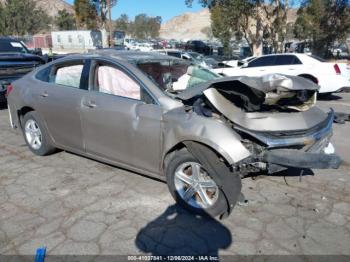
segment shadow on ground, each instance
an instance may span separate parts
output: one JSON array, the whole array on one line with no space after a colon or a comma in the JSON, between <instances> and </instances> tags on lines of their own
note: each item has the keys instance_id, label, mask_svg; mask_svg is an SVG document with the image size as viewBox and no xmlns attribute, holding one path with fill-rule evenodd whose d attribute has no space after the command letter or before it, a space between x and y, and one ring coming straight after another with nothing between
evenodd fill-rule
<instances>
[{"instance_id":1,"label":"shadow on ground","mask_svg":"<svg viewBox=\"0 0 350 262\"><path fill-rule=\"evenodd\" d=\"M313 176L315 175L313 171L311 169L307 169L293 168L291 167L284 170L269 174L267 171L264 171L256 173L251 173L244 177L247 178L251 178L254 180L260 177L269 176L289 177L296 177L309 176Z\"/></svg>"},{"instance_id":2,"label":"shadow on ground","mask_svg":"<svg viewBox=\"0 0 350 262\"><path fill-rule=\"evenodd\" d=\"M0 110L4 110L7 109L7 103L0 103Z\"/></svg>"},{"instance_id":3,"label":"shadow on ground","mask_svg":"<svg viewBox=\"0 0 350 262\"><path fill-rule=\"evenodd\" d=\"M288 168L288 169L271 174L271 176L278 176L289 177L293 177L298 176L296 177L303 176L314 176L314 172L310 169L291 168Z\"/></svg>"},{"instance_id":4,"label":"shadow on ground","mask_svg":"<svg viewBox=\"0 0 350 262\"><path fill-rule=\"evenodd\" d=\"M338 95L331 93L333 94L319 94L317 98L317 100L324 101L331 101L338 100L342 99L342 97Z\"/></svg>"},{"instance_id":5,"label":"shadow on ground","mask_svg":"<svg viewBox=\"0 0 350 262\"><path fill-rule=\"evenodd\" d=\"M149 223L143 228L140 230L135 241L137 247L144 252L154 255L205 255L218 256L219 250L228 248L232 242L231 232L223 225L211 217L194 215L186 211L177 205L174 205L167 208L164 213Z\"/></svg>"}]
</instances>

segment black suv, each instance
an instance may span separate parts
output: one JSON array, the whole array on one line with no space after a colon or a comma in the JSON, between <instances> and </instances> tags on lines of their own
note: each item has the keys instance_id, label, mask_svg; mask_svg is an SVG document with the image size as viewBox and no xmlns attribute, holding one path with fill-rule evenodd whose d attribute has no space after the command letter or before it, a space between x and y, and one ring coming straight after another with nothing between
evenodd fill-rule
<instances>
[{"instance_id":1,"label":"black suv","mask_svg":"<svg viewBox=\"0 0 350 262\"><path fill-rule=\"evenodd\" d=\"M205 55L212 55L213 51L212 48L202 41L198 40L191 40L193 41L188 41L186 45L186 49L187 51L191 51L199 53Z\"/></svg>"},{"instance_id":2,"label":"black suv","mask_svg":"<svg viewBox=\"0 0 350 262\"><path fill-rule=\"evenodd\" d=\"M25 74L31 71L35 68L45 63L45 60L41 57L37 55L32 54L23 43L13 38L5 37L0 37L0 103L6 103L6 94L7 86L13 81L21 77Z\"/></svg>"}]
</instances>

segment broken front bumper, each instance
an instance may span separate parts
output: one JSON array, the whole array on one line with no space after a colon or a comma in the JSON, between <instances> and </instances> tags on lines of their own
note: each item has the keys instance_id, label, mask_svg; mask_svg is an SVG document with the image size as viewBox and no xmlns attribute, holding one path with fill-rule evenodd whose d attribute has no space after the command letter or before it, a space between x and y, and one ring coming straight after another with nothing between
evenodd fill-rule
<instances>
[{"instance_id":1,"label":"broken front bumper","mask_svg":"<svg viewBox=\"0 0 350 262\"><path fill-rule=\"evenodd\" d=\"M276 149L269 151L265 152L263 156L263 161L271 164L278 165L286 167L307 168L314 169L329 169L331 168L336 169L340 166L341 162L340 157L335 154L318 153L306 152L301 152L300 150L288 149Z\"/></svg>"},{"instance_id":2,"label":"broken front bumper","mask_svg":"<svg viewBox=\"0 0 350 262\"><path fill-rule=\"evenodd\" d=\"M270 134L254 133L254 136L265 143L268 147L259 157L259 161L266 163L270 174L290 167L316 169L337 169L341 163L341 158L334 153L334 149L330 141L332 134L332 125L334 118L334 111L332 110L328 113L328 117L324 121L314 128L303 132L285 132L285 134L280 133L275 135Z\"/></svg>"}]
</instances>

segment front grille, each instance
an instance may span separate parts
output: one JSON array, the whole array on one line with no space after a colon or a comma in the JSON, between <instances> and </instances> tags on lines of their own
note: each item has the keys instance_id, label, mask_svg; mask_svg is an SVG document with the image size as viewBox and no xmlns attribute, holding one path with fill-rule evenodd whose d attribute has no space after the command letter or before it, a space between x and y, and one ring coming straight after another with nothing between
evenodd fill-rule
<instances>
[{"instance_id":1,"label":"front grille","mask_svg":"<svg viewBox=\"0 0 350 262\"><path fill-rule=\"evenodd\" d=\"M265 133L269 136L279 138L298 137L302 137L310 135L324 128L328 125L330 121L331 115L329 115L326 119L317 125L311 128L304 130L283 131L267 132Z\"/></svg>"},{"instance_id":2,"label":"front grille","mask_svg":"<svg viewBox=\"0 0 350 262\"><path fill-rule=\"evenodd\" d=\"M270 148L282 148L299 146L305 150L313 146L318 141L322 140L326 137L331 136L332 132L332 125L334 117L334 111L332 110L329 114L326 120L314 127L307 130L295 132L294 131L288 132L289 131L279 132L269 132L271 133L263 132L257 132L249 131L241 129L244 133L248 134L261 142L266 145Z\"/></svg>"}]
</instances>

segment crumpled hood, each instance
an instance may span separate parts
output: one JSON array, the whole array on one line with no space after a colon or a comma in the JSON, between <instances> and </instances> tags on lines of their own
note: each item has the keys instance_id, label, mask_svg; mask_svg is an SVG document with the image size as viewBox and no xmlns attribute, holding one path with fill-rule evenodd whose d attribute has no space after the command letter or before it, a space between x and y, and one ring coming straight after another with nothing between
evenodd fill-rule
<instances>
[{"instance_id":1,"label":"crumpled hood","mask_svg":"<svg viewBox=\"0 0 350 262\"><path fill-rule=\"evenodd\" d=\"M237 126L248 130L262 132L271 132L308 130L323 123L327 118L327 114L315 106L317 90L320 88L309 80L298 77L274 74L261 77L236 77L224 78L208 82L196 87L191 90L187 90L179 95L187 102L192 102L191 98L195 99L194 105L198 101L202 101L202 108L206 106L215 110Z\"/></svg>"},{"instance_id":2,"label":"crumpled hood","mask_svg":"<svg viewBox=\"0 0 350 262\"><path fill-rule=\"evenodd\" d=\"M264 92L264 93L268 93L277 89L298 90L313 90L317 91L319 88L319 86L307 79L301 77L279 74L269 74L259 77L254 77L240 76L237 80L245 84L246 85Z\"/></svg>"},{"instance_id":3,"label":"crumpled hood","mask_svg":"<svg viewBox=\"0 0 350 262\"><path fill-rule=\"evenodd\" d=\"M307 79L295 76L290 76L278 74L271 74L259 77L253 77L241 76L217 79L206 82L184 91L176 97L183 100L189 100L202 94L209 89L214 89L216 90L233 103L247 112L251 112L268 111L274 108L279 109L287 110L305 111L312 107L316 102L316 94L319 86Z\"/></svg>"},{"instance_id":4,"label":"crumpled hood","mask_svg":"<svg viewBox=\"0 0 350 262\"><path fill-rule=\"evenodd\" d=\"M275 89L282 88L290 90L313 90L317 91L319 88L319 86L307 79L301 77L278 74L269 74L259 77L238 76L230 77L225 77L212 80L200 84L193 88L185 90L177 95L176 97L182 100L188 100L203 93L203 91L211 87L217 83L221 83L230 82L233 89L235 86L235 82L239 82L247 86L263 92L267 93Z\"/></svg>"}]
</instances>

